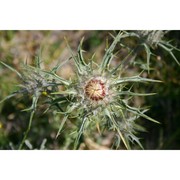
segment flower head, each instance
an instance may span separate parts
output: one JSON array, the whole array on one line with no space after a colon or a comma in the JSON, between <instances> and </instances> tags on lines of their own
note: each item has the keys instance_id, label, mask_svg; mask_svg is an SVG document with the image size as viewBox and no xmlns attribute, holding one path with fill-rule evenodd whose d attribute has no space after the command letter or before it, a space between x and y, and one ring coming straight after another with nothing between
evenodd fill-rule
<instances>
[{"instance_id":1,"label":"flower head","mask_svg":"<svg viewBox=\"0 0 180 180\"><path fill-rule=\"evenodd\" d=\"M84 93L89 100L99 102L105 99L105 98L108 94L108 88L106 82L100 77L93 77L95 78L91 78L88 82L87 81L85 86L84 89Z\"/></svg>"}]
</instances>

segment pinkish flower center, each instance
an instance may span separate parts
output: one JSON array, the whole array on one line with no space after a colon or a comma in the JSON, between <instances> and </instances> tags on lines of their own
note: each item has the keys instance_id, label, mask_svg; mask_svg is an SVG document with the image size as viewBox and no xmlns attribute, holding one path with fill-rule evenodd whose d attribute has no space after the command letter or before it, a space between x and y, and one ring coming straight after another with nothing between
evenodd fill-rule
<instances>
[{"instance_id":1,"label":"pinkish flower center","mask_svg":"<svg viewBox=\"0 0 180 180\"><path fill-rule=\"evenodd\" d=\"M107 93L107 88L104 82L101 78L95 77L97 78L94 78L87 82L86 86L85 87L85 92L86 96L92 100L97 101L103 100Z\"/></svg>"}]
</instances>

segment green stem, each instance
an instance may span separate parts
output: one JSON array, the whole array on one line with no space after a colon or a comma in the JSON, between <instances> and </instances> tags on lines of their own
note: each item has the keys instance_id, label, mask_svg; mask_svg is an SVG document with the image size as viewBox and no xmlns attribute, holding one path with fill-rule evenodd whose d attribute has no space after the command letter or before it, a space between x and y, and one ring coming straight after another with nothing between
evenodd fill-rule
<instances>
[{"instance_id":1,"label":"green stem","mask_svg":"<svg viewBox=\"0 0 180 180\"><path fill-rule=\"evenodd\" d=\"M32 120L34 116L35 111L34 109L31 113L29 121L28 127L24 135L23 140L22 140L20 145L18 149L19 150L21 150L23 146L29 132L32 124Z\"/></svg>"},{"instance_id":2,"label":"green stem","mask_svg":"<svg viewBox=\"0 0 180 180\"><path fill-rule=\"evenodd\" d=\"M35 113L36 108L38 99L39 97L39 95L35 96L34 96L32 101L32 105L30 109L31 109L31 114L30 115L28 127L25 133L24 132L24 136L22 140L20 145L19 146L18 150L21 150L27 137L31 127L33 118Z\"/></svg>"}]
</instances>

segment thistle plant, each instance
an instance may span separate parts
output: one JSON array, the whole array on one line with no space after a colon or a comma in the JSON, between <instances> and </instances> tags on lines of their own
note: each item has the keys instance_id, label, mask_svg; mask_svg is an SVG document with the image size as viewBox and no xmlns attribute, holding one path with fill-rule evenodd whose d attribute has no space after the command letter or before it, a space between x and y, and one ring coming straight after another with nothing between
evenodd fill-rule
<instances>
[{"instance_id":1,"label":"thistle plant","mask_svg":"<svg viewBox=\"0 0 180 180\"><path fill-rule=\"evenodd\" d=\"M22 71L22 73L19 72L14 69L8 65L2 62L1 63L8 68L15 72L18 76L22 84L18 85L21 88L17 91L8 96L4 99L0 101L0 103L1 103L6 100L15 96L18 94L27 95L25 96L31 95L32 97L32 103L31 107L28 108L23 110L24 111L30 111L30 115L29 124L27 129L25 133L22 141L19 146L19 149L21 149L25 141L30 130L33 118L37 107L37 103L40 96L47 92L52 91L53 88L59 84L54 83L52 79L46 74L39 70L40 65L39 64L39 58L37 61L37 67L28 66L27 64L23 66Z\"/></svg>"},{"instance_id":2,"label":"thistle plant","mask_svg":"<svg viewBox=\"0 0 180 180\"><path fill-rule=\"evenodd\" d=\"M36 67L25 65L21 73L6 64L2 62L1 63L16 73L19 77L22 83L19 90L15 92L0 102L2 102L18 94L27 94L32 96L32 106L23 111L30 111L29 125L19 146L21 150L28 136L34 115L37 110L38 101L41 96L46 96L48 107L45 112L52 109L52 107L56 107L57 114L59 114L59 119L60 125L56 137L57 139L60 135L67 122L72 120L76 126L75 130L73 129L69 136L72 136L74 143L74 149L78 149L82 137L88 137L90 133L96 131L100 134L102 134L106 131L112 131L114 134L116 148L122 147L122 143L129 150L135 142L143 149L140 140L137 136L138 131L144 131L144 127L137 123L138 118L142 118L156 123L160 123L146 114L148 109L140 107L134 107L132 104L134 96L147 96L156 94L154 93L146 93L134 92L133 88L135 84L160 82L162 81L142 77L141 73L128 77L123 77L122 72L124 67L123 64L127 59L122 60L115 68L110 64L118 54L115 50L117 46L121 44L121 40L127 37L131 37L132 34L122 31L115 36L112 43L106 50L100 64L97 64L94 60L94 54L90 60L84 59L82 45L83 47L83 38L81 41L77 50L77 54L75 54L67 43L71 57L65 62L72 61L75 63L75 76L71 79L65 79L59 76L57 72L63 67L64 63L59 64L52 69L48 71L41 68L41 61L38 57ZM149 61L147 61L148 66Z\"/></svg>"},{"instance_id":3,"label":"thistle plant","mask_svg":"<svg viewBox=\"0 0 180 180\"><path fill-rule=\"evenodd\" d=\"M172 45L171 41L168 41L164 39L165 34L169 33L167 32L169 31L157 30L139 30L137 31L129 32L125 32L128 38L129 37L136 37L137 39L136 47L134 49L130 49L130 54L134 55L133 56L133 58L129 58L129 61L126 60L126 64L129 63L130 60L135 60L135 59L139 54L140 52L145 51L146 53L146 62L144 65L144 69L148 70L148 74L150 70L150 60L152 55L155 56L157 55L152 51L158 48L158 47L167 52L178 65L180 66L180 63L174 54L174 51L180 51L180 49L179 49L173 45ZM121 44L124 46L127 46L123 44Z\"/></svg>"}]
</instances>

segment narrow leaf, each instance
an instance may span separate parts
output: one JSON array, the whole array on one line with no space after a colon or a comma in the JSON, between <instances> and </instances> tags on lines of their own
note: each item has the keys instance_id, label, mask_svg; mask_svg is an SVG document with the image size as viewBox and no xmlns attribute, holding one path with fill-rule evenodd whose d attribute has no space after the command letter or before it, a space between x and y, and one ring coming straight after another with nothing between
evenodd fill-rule
<instances>
[{"instance_id":1,"label":"narrow leaf","mask_svg":"<svg viewBox=\"0 0 180 180\"><path fill-rule=\"evenodd\" d=\"M21 78L22 78L22 75L16 70L10 66L1 61L0 62L0 63L7 67L9 69L14 72Z\"/></svg>"},{"instance_id":2,"label":"narrow leaf","mask_svg":"<svg viewBox=\"0 0 180 180\"><path fill-rule=\"evenodd\" d=\"M60 134L62 129L66 121L68 116L67 115L65 116L64 117L59 127L58 131L56 135L56 139Z\"/></svg>"},{"instance_id":3,"label":"narrow leaf","mask_svg":"<svg viewBox=\"0 0 180 180\"><path fill-rule=\"evenodd\" d=\"M75 95L78 93L74 91L69 91L71 90L67 91L69 90L65 91L61 91L50 93L53 95L57 94L61 94L61 95L65 94L68 95L66 94L71 95L71 94Z\"/></svg>"},{"instance_id":4,"label":"narrow leaf","mask_svg":"<svg viewBox=\"0 0 180 180\"><path fill-rule=\"evenodd\" d=\"M66 42L68 48L74 61L79 74L81 74L82 76L83 72L83 66L80 62L79 60L74 54L71 48L68 43L67 39L65 38L64 38Z\"/></svg>"},{"instance_id":5,"label":"narrow leaf","mask_svg":"<svg viewBox=\"0 0 180 180\"><path fill-rule=\"evenodd\" d=\"M119 95L124 95L137 96L149 96L157 94L155 93L137 93L129 91L122 91L117 94Z\"/></svg>"},{"instance_id":6,"label":"narrow leaf","mask_svg":"<svg viewBox=\"0 0 180 180\"><path fill-rule=\"evenodd\" d=\"M161 43L159 43L159 46L163 48L165 50L169 52L169 53L179 66L180 66L180 63L175 56L172 51L173 49L174 48L176 47L171 47L173 48L171 49L170 49ZM179 49L178 48L178 50L179 50Z\"/></svg>"},{"instance_id":7,"label":"narrow leaf","mask_svg":"<svg viewBox=\"0 0 180 180\"><path fill-rule=\"evenodd\" d=\"M118 133L124 144L127 149L131 149L130 148L128 145L128 144L124 138L118 127L118 125L114 119L114 118L111 114L108 109L105 109L104 111L105 113L113 123L115 128Z\"/></svg>"},{"instance_id":8,"label":"narrow leaf","mask_svg":"<svg viewBox=\"0 0 180 180\"><path fill-rule=\"evenodd\" d=\"M125 103L123 103L129 112L131 112L144 118L150 121L160 124L161 123L152 118L146 115L138 109L130 106Z\"/></svg>"},{"instance_id":9,"label":"narrow leaf","mask_svg":"<svg viewBox=\"0 0 180 180\"><path fill-rule=\"evenodd\" d=\"M120 40L122 35L122 32L119 32L115 38L113 42L109 48L107 49L102 61L101 66L100 64L101 71L104 71L108 67L110 63L113 58L113 52L117 44Z\"/></svg>"},{"instance_id":10,"label":"narrow leaf","mask_svg":"<svg viewBox=\"0 0 180 180\"><path fill-rule=\"evenodd\" d=\"M70 82L58 76L57 74L43 70L41 71L52 76L56 79L60 81L61 82L66 85L70 85Z\"/></svg>"},{"instance_id":11,"label":"narrow leaf","mask_svg":"<svg viewBox=\"0 0 180 180\"><path fill-rule=\"evenodd\" d=\"M79 128L78 134L75 140L74 147L74 149L77 149L79 142L81 136L84 131L84 127L87 120L87 116L86 118L85 115L84 115L82 123L80 129Z\"/></svg>"},{"instance_id":12,"label":"narrow leaf","mask_svg":"<svg viewBox=\"0 0 180 180\"><path fill-rule=\"evenodd\" d=\"M149 48L146 44L147 43L142 44L144 45L147 56L147 64L148 74L150 69L149 63L150 65L150 60L151 52Z\"/></svg>"},{"instance_id":13,"label":"narrow leaf","mask_svg":"<svg viewBox=\"0 0 180 180\"><path fill-rule=\"evenodd\" d=\"M0 103L2 103L8 99L9 99L15 96L17 93L13 93L13 94L7 96L3 99L0 101Z\"/></svg>"},{"instance_id":14,"label":"narrow leaf","mask_svg":"<svg viewBox=\"0 0 180 180\"><path fill-rule=\"evenodd\" d=\"M115 81L114 84L118 84L130 82L135 82L135 83L139 82L143 83L150 82L161 82L163 81L146 78L143 78L139 76L131 76L133 77L129 77L121 78Z\"/></svg>"},{"instance_id":15,"label":"narrow leaf","mask_svg":"<svg viewBox=\"0 0 180 180\"><path fill-rule=\"evenodd\" d=\"M78 55L80 63L84 66L86 66L87 65L84 60L83 56L82 52L83 54L82 46L84 38L84 36L80 42L79 46L78 47Z\"/></svg>"}]
</instances>

